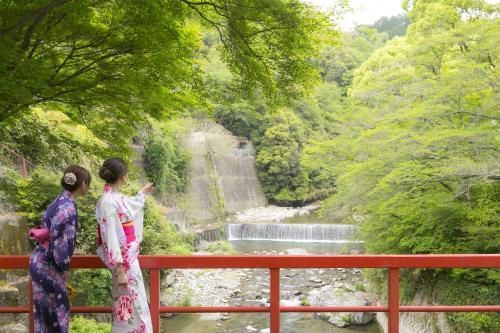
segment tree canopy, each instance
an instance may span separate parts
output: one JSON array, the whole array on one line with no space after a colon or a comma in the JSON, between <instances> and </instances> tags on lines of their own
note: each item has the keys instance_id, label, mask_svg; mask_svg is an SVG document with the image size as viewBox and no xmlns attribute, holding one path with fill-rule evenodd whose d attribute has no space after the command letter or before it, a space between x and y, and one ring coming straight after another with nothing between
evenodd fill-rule
<instances>
[{"instance_id":1,"label":"tree canopy","mask_svg":"<svg viewBox=\"0 0 500 333\"><path fill-rule=\"evenodd\" d=\"M312 82L315 72L306 60L316 48L317 37L330 33L331 24L326 16L318 13L312 7L297 0L238 0L190 1L186 0L110 1L37 0L33 1L3 1L0 5L0 120L19 114L33 105L50 102L63 103L73 108L72 115L86 118L91 109L92 115L102 113L137 119L140 109L158 117L174 108L184 107L203 97L207 85L197 63L202 26L207 26L216 31L221 41L220 50L223 60L243 87L261 86L269 96L296 94L299 86Z\"/></svg>"}]
</instances>

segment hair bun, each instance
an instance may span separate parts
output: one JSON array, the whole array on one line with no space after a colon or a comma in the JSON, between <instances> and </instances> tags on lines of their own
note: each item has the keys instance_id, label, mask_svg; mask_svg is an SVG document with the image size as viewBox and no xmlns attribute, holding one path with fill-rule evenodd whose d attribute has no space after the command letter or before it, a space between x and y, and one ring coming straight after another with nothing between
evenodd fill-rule
<instances>
[{"instance_id":1,"label":"hair bun","mask_svg":"<svg viewBox=\"0 0 500 333\"><path fill-rule=\"evenodd\" d=\"M102 167L99 172L99 177L108 183L114 183L117 179L117 178L113 173L112 171L105 167Z\"/></svg>"},{"instance_id":2,"label":"hair bun","mask_svg":"<svg viewBox=\"0 0 500 333\"><path fill-rule=\"evenodd\" d=\"M120 158L115 157L109 159L104 162L99 172L99 175L106 183L111 184L115 183L121 177L126 175L128 171L126 163Z\"/></svg>"},{"instance_id":3,"label":"hair bun","mask_svg":"<svg viewBox=\"0 0 500 333\"><path fill-rule=\"evenodd\" d=\"M83 181L90 186L91 178L90 172L86 169L78 165L71 165L66 168L62 177L61 178L60 183L63 188L68 191L73 192L80 187Z\"/></svg>"}]
</instances>

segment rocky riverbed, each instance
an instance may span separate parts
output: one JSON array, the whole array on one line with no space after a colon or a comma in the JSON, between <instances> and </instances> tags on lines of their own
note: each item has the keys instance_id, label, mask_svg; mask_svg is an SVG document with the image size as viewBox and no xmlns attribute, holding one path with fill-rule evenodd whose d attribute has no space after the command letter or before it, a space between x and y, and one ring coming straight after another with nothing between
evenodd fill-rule
<instances>
[{"instance_id":1,"label":"rocky riverbed","mask_svg":"<svg viewBox=\"0 0 500 333\"><path fill-rule=\"evenodd\" d=\"M306 206L294 208L295 207L282 207L271 205L261 207L251 208L241 212L239 212L232 216L228 218L228 222L233 223L275 223L294 216L298 216L308 214L319 207L317 204L311 204Z\"/></svg>"},{"instance_id":2,"label":"rocky riverbed","mask_svg":"<svg viewBox=\"0 0 500 333\"><path fill-rule=\"evenodd\" d=\"M269 306L270 287L268 270L257 269L224 270L220 269L195 269L190 270L172 270L164 282L162 290L165 290L161 300L163 304L174 305L223 306ZM366 282L363 278L361 270L353 269L282 269L281 274L281 306L292 306L357 305L370 305L376 302L374 296L366 292ZM323 320L337 327L345 327L351 325L363 325L369 323L375 316L371 313L314 313L316 320ZM232 314L220 313L218 314L201 314L201 320L228 320ZM258 331L267 328L261 326L261 322L257 321L245 325L247 332ZM310 316L312 314L293 314L295 315ZM293 325L293 320L287 324ZM265 254L278 254L270 252Z\"/></svg>"}]
</instances>

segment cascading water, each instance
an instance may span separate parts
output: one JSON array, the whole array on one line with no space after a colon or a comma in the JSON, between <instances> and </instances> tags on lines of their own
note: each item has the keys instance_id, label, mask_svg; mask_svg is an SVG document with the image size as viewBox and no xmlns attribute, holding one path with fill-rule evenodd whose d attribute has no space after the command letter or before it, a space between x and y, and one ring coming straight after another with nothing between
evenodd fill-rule
<instances>
[{"instance_id":1,"label":"cascading water","mask_svg":"<svg viewBox=\"0 0 500 333\"><path fill-rule=\"evenodd\" d=\"M356 227L348 224L226 224L226 233L228 240L265 240L289 242L314 242L351 243L356 231Z\"/></svg>"}]
</instances>

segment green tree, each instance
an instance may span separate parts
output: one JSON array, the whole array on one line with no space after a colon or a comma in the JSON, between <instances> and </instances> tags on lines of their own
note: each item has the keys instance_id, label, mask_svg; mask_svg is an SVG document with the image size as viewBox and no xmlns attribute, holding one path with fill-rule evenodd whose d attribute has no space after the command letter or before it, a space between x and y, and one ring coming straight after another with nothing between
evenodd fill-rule
<instances>
[{"instance_id":1,"label":"green tree","mask_svg":"<svg viewBox=\"0 0 500 333\"><path fill-rule=\"evenodd\" d=\"M498 81L498 62L499 46L495 38L498 27L498 9L481 1L420 0L405 2L411 22L405 37L395 37L377 51L355 71L352 85L347 92L353 104L341 117L345 122L339 129L339 135L326 144L331 151L332 173L336 174L336 193L325 202L325 213L347 207L354 213L369 252L380 253L497 253L500 248L497 238L500 227L497 196L500 177L496 163L500 157L498 147L498 90L494 82ZM450 273L429 272L405 276L404 284L417 281L431 283L433 278L443 279L452 284L466 281L473 286L494 292L499 276L492 270L454 270ZM466 328L468 332L478 332L477 327L484 331L495 331L500 323L499 314L480 314L473 316L453 313L451 322L463 328L465 322L473 320ZM448 290L436 289L435 294L439 299L455 304L468 301L469 294L459 298L447 295ZM494 299L484 298L484 304L494 304Z\"/></svg>"},{"instance_id":2,"label":"green tree","mask_svg":"<svg viewBox=\"0 0 500 333\"><path fill-rule=\"evenodd\" d=\"M287 109L282 109L266 117L266 127L258 145L258 152L256 158L256 164L259 177L264 186L264 190L268 198L277 203L282 204L296 204L304 201L307 191L307 177L303 172L300 165L300 153L304 138L303 128L300 120L293 112Z\"/></svg>"},{"instance_id":3,"label":"green tree","mask_svg":"<svg viewBox=\"0 0 500 333\"><path fill-rule=\"evenodd\" d=\"M297 0L196 1L180 0L165 2L156 0L142 1L104 1L38 0L34 1L2 2L0 6L0 121L23 112L33 105L50 102L56 102L74 106L71 115L78 120L97 115L138 121L141 110L157 116L166 113L172 106L189 104L193 94L201 96L203 91L202 77L197 62L197 50L201 45L201 25L216 31L220 40L222 58L232 73L247 87L261 85L270 95L278 89L286 94L296 93L300 85L313 81L314 73L306 58L316 49L316 39L331 25L326 16Z\"/></svg>"},{"instance_id":4,"label":"green tree","mask_svg":"<svg viewBox=\"0 0 500 333\"><path fill-rule=\"evenodd\" d=\"M380 33L387 33L389 40L396 36L404 36L407 28L409 24L409 20L406 14L400 14L396 16L386 17L382 17L376 21L368 27L376 29Z\"/></svg>"}]
</instances>

